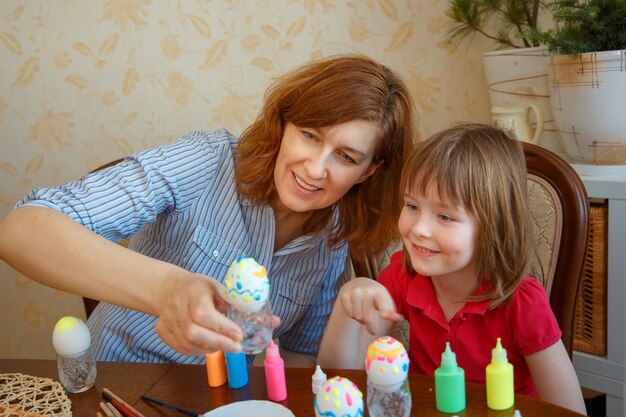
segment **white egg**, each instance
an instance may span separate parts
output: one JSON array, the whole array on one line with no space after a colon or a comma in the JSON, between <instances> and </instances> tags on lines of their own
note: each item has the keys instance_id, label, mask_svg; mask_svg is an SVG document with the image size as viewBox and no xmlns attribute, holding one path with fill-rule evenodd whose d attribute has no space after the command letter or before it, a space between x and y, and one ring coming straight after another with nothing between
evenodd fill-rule
<instances>
[{"instance_id":1,"label":"white egg","mask_svg":"<svg viewBox=\"0 0 626 417\"><path fill-rule=\"evenodd\" d=\"M387 336L383 336L372 342L368 348L365 364L368 380L376 385L382 391L390 392L398 389L408 376L409 360L408 355L403 345L393 337Z\"/></svg>"},{"instance_id":2,"label":"white egg","mask_svg":"<svg viewBox=\"0 0 626 417\"><path fill-rule=\"evenodd\" d=\"M328 380L321 385L314 399L315 417L362 417L364 410L363 394L353 382L346 378L337 376Z\"/></svg>"},{"instance_id":3,"label":"white egg","mask_svg":"<svg viewBox=\"0 0 626 417\"><path fill-rule=\"evenodd\" d=\"M57 354L65 356L78 354L85 351L90 347L91 339L90 333L85 323L80 319L70 316L65 316L58 320L53 331L53 344Z\"/></svg>"},{"instance_id":4,"label":"white egg","mask_svg":"<svg viewBox=\"0 0 626 417\"><path fill-rule=\"evenodd\" d=\"M224 281L224 285L226 289L226 297L231 305L244 312L251 313L259 311L265 304L269 296L270 284L265 267L259 264L252 258L245 258L241 257L233 261L226 274Z\"/></svg>"}]
</instances>

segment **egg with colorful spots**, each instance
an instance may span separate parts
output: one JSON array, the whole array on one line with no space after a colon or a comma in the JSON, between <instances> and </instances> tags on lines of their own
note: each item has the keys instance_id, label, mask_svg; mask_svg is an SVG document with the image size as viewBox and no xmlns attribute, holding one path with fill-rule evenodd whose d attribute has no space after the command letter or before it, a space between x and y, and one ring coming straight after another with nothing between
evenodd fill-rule
<instances>
[{"instance_id":1,"label":"egg with colorful spots","mask_svg":"<svg viewBox=\"0 0 626 417\"><path fill-rule=\"evenodd\" d=\"M390 336L384 336L377 339L369 345L365 362L366 371L369 382L374 384L382 391L390 392L398 389L407 378L409 366L409 360L408 355L402 343Z\"/></svg>"},{"instance_id":2,"label":"egg with colorful spots","mask_svg":"<svg viewBox=\"0 0 626 417\"><path fill-rule=\"evenodd\" d=\"M229 303L241 311L248 313L258 312L266 302L269 296L270 284L265 267L261 265L255 260L249 257L241 257L232 262L227 272L223 282L225 289L225 296Z\"/></svg>"},{"instance_id":3,"label":"egg with colorful spots","mask_svg":"<svg viewBox=\"0 0 626 417\"><path fill-rule=\"evenodd\" d=\"M328 380L321 385L314 400L315 413L316 417L358 417L364 415L364 409L363 394L353 382L346 378L340 376L336 376Z\"/></svg>"}]
</instances>

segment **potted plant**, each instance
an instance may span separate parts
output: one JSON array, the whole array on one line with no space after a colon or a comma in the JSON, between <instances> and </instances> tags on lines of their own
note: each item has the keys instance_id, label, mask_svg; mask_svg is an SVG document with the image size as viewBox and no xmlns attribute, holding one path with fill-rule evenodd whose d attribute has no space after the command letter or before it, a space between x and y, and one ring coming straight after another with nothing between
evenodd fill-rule
<instances>
[{"instance_id":1,"label":"potted plant","mask_svg":"<svg viewBox=\"0 0 626 417\"><path fill-rule=\"evenodd\" d=\"M561 0L550 4L549 8L557 27L542 31L537 26L525 28L526 39L534 44L546 45L552 53L575 55L590 52L620 50L626 48L626 1L622 0Z\"/></svg>"},{"instance_id":2,"label":"potted plant","mask_svg":"<svg viewBox=\"0 0 626 417\"><path fill-rule=\"evenodd\" d=\"M455 42L472 35L478 33L496 42L503 48L519 48L536 47L541 45L536 38L529 38L528 33L538 33L540 28L538 24L540 13L547 8L547 2L540 0L526 0L514 1L492 0L451 0L445 15L451 19L452 23L448 31L448 40Z\"/></svg>"},{"instance_id":3,"label":"potted plant","mask_svg":"<svg viewBox=\"0 0 626 417\"><path fill-rule=\"evenodd\" d=\"M547 30L531 29L526 32L532 41L545 44L553 54L550 58L548 64L552 113L559 131L564 150L575 163L593 165L626 165L626 120L624 116L626 91L626 0L560 0L551 4L550 8L557 27Z\"/></svg>"},{"instance_id":4,"label":"potted plant","mask_svg":"<svg viewBox=\"0 0 626 417\"><path fill-rule=\"evenodd\" d=\"M483 54L483 63L490 101L492 108L507 109L518 111L529 106L534 106L540 109L542 116L531 120L533 128L540 129L539 122L543 120L543 132L539 144L559 154L563 154L559 136L551 114L550 95L546 62L549 52L539 39L532 38L528 35L540 33L539 21L548 13L549 0L450 0L446 14L451 22L446 36L449 42L458 43L477 34L497 42L498 50Z\"/></svg>"}]
</instances>

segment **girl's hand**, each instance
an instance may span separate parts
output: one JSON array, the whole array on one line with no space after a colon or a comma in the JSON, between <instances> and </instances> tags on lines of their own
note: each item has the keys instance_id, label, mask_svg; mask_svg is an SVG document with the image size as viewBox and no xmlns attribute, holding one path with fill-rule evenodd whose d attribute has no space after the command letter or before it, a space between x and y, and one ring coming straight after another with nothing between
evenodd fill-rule
<instances>
[{"instance_id":1,"label":"girl's hand","mask_svg":"<svg viewBox=\"0 0 626 417\"><path fill-rule=\"evenodd\" d=\"M338 297L347 316L359 322L364 325L369 333L373 334L377 334L377 315L384 319L392 321L397 321L403 318L396 310L395 304L388 292L384 287L373 279L365 278L354 278L343 286L340 291Z\"/></svg>"},{"instance_id":2,"label":"girl's hand","mask_svg":"<svg viewBox=\"0 0 626 417\"><path fill-rule=\"evenodd\" d=\"M197 355L219 350L227 352L241 352L242 330L233 322L224 316L229 304L220 297L224 289L222 285L213 278L198 274L187 273L182 279L178 276L170 280L162 289L160 300L160 312L156 327L156 331L163 341L175 350L186 355ZM280 319L274 315L273 324L274 328L280 324Z\"/></svg>"}]
</instances>

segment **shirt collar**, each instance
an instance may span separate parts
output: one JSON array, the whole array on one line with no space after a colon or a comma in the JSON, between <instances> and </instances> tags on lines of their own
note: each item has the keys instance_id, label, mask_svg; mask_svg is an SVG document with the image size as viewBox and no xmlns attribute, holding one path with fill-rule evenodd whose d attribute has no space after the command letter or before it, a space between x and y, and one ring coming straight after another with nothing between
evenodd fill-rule
<instances>
[{"instance_id":1,"label":"shirt collar","mask_svg":"<svg viewBox=\"0 0 626 417\"><path fill-rule=\"evenodd\" d=\"M435 307L439 308L439 304L430 277L425 276L415 273L410 281L407 293L407 301L409 305L424 310L424 311ZM462 313L470 313L482 315L487 311L491 300L466 302L459 312ZM487 292L489 288L489 284L485 282L471 295L476 296L481 295Z\"/></svg>"},{"instance_id":2,"label":"shirt collar","mask_svg":"<svg viewBox=\"0 0 626 417\"><path fill-rule=\"evenodd\" d=\"M285 255L296 252L309 252L317 250L322 243L328 238L326 238L330 231L331 224L336 221L338 214L338 210L335 209L332 217L325 229L317 233L310 233L299 237L290 242L285 246L277 251L276 251L275 255ZM238 196L239 203L243 206L246 206L265 211L267 216L271 216L273 219L273 210L270 205L254 205L249 198L239 195Z\"/></svg>"}]
</instances>

